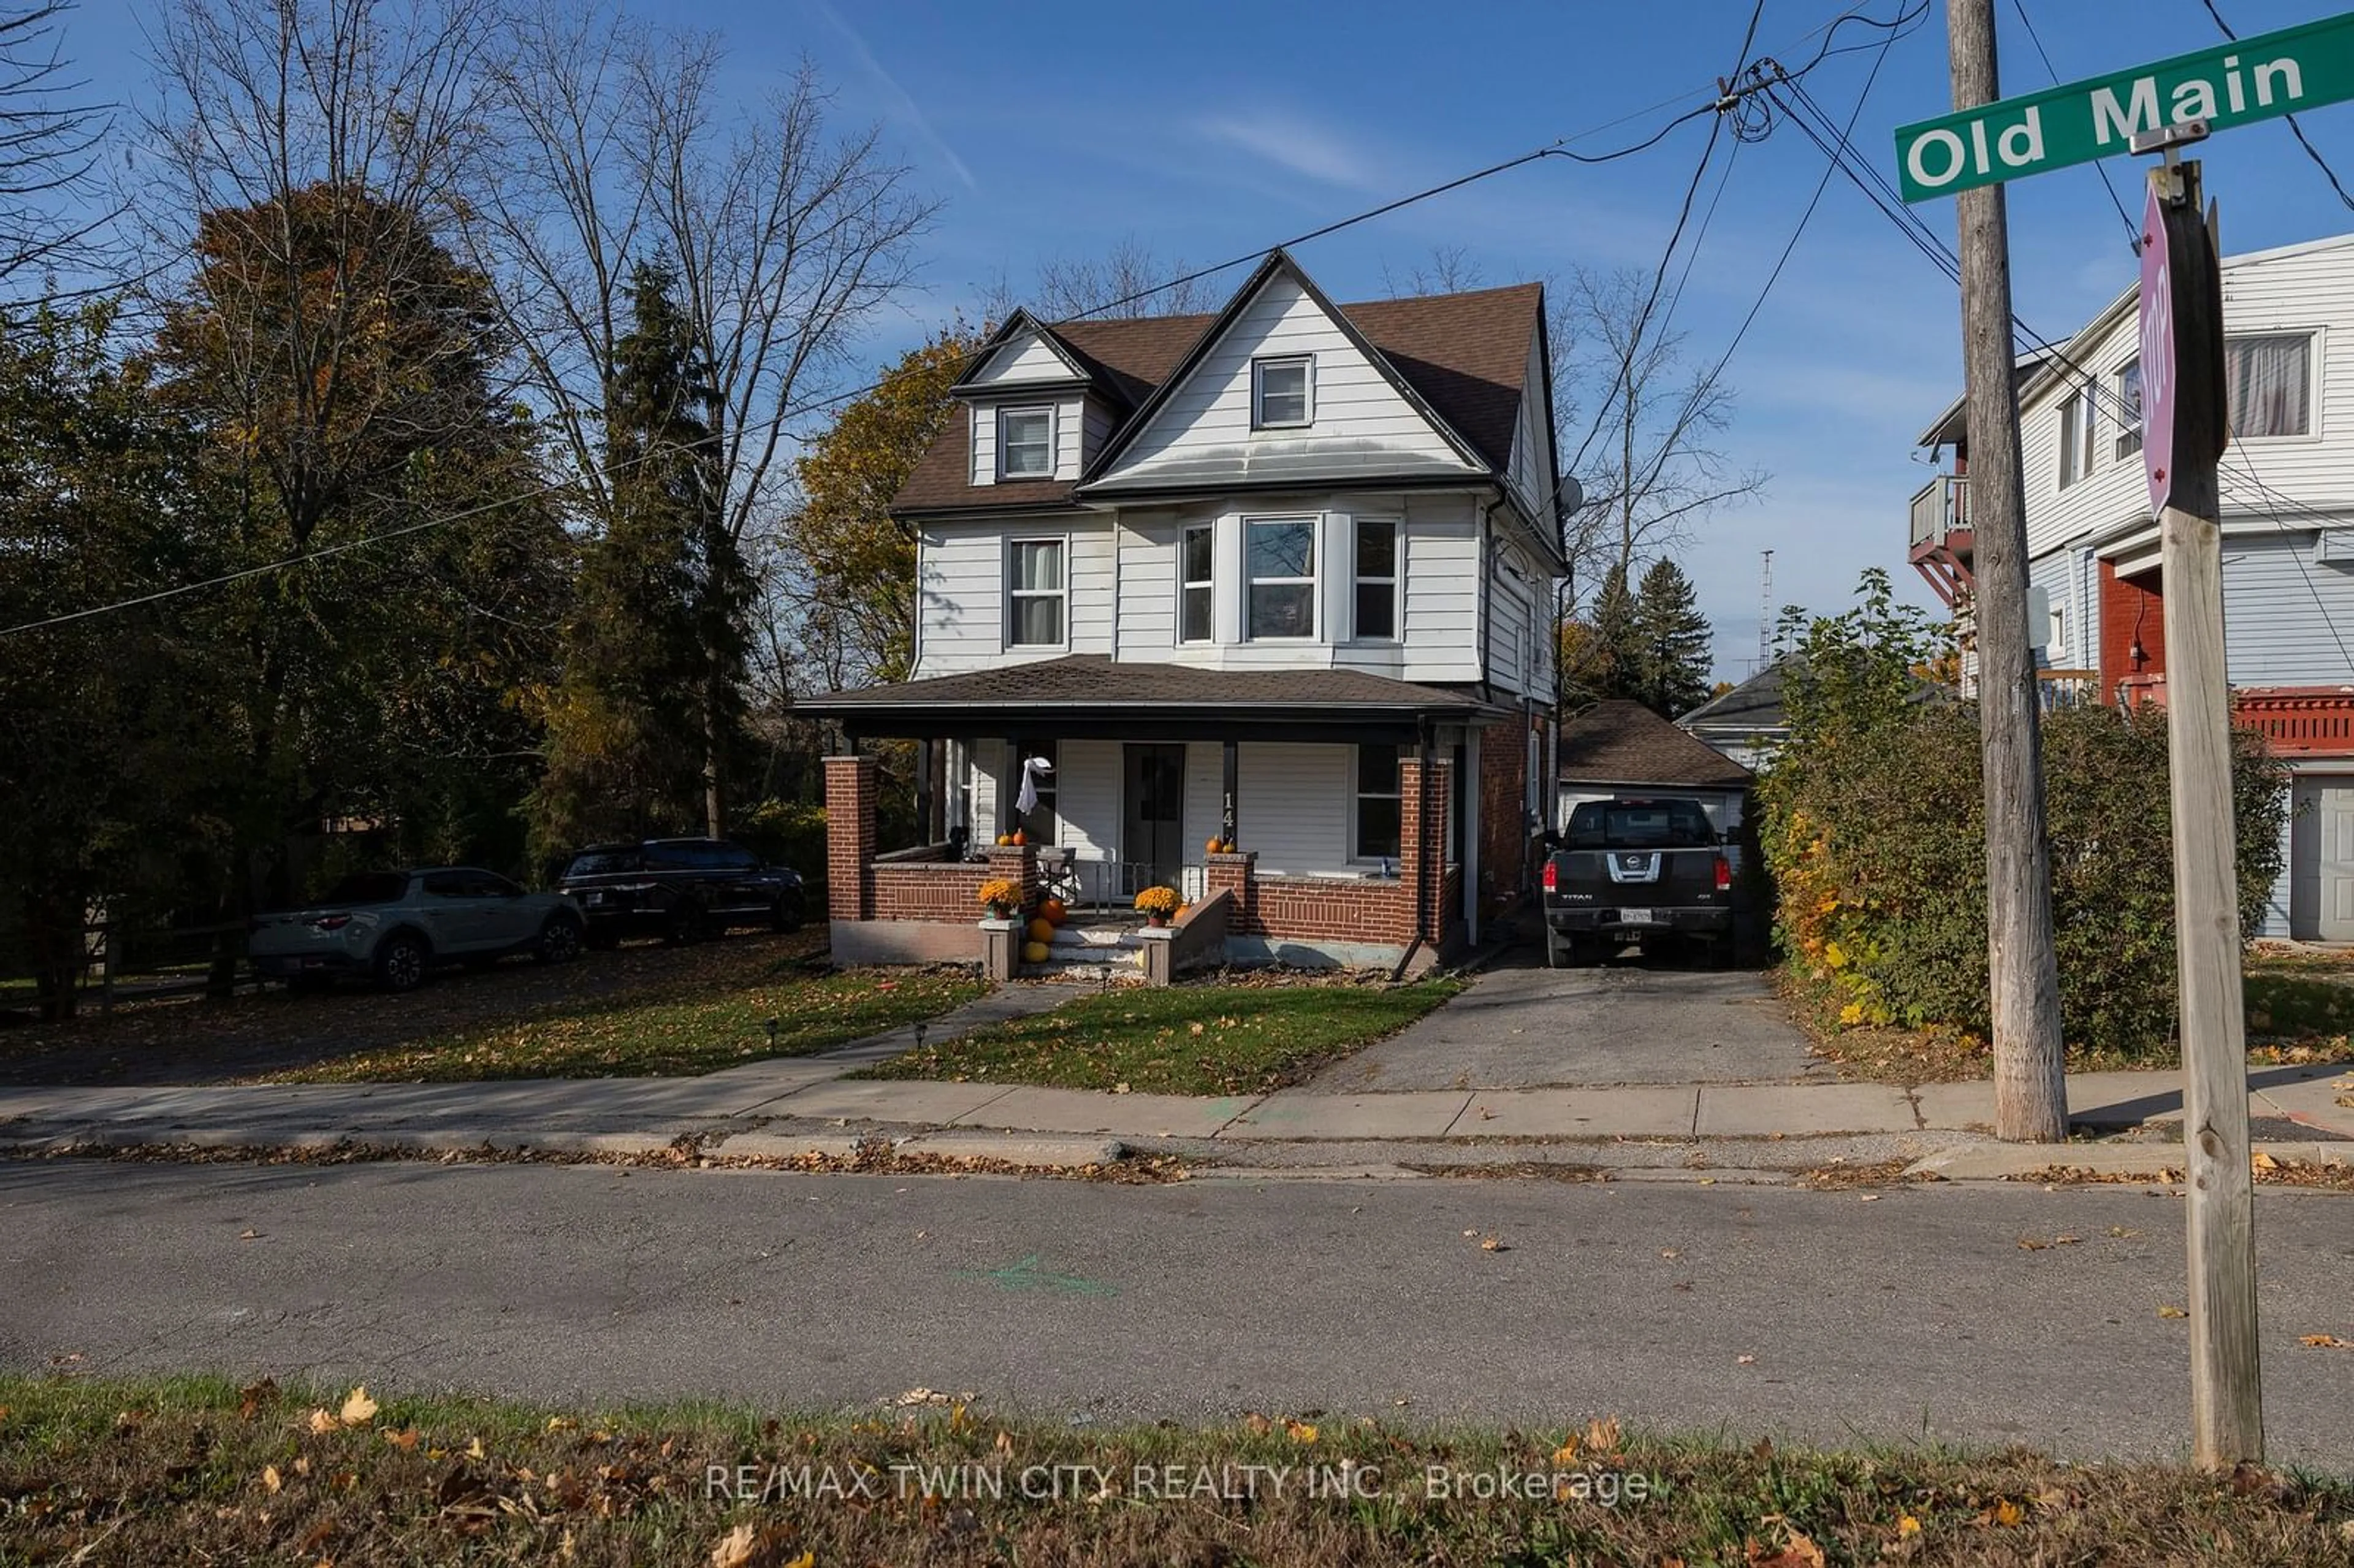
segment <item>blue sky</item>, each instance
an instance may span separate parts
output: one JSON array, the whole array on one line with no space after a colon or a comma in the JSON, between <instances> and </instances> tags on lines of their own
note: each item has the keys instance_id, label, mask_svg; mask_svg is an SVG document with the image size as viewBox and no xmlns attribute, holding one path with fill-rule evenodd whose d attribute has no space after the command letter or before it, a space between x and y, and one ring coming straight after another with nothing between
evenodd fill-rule
<instances>
[{"instance_id":1,"label":"blue sky","mask_svg":"<svg viewBox=\"0 0 2354 1568\"><path fill-rule=\"evenodd\" d=\"M953 5L914 0L712 0L694 18L726 37L739 90L752 96L810 57L836 89L845 121L875 121L945 207L923 247L922 288L875 337L876 364L976 301L1001 271L1019 283L1044 257L1090 257L1126 238L1196 265L1226 259L1568 135L1586 154L1636 142L1704 99L1735 64L1750 0L1459 5ZM1912 441L1959 387L1959 313L1953 286L1837 176L1727 373L1740 397L1728 454L1773 476L1762 500L1712 520L1681 555L1716 629L1719 673L1743 674L1757 650L1760 550L1774 549L1774 602L1840 609L1865 567L1888 567L1916 600L1927 590L1903 563L1905 502L1928 475ZM1655 266L1708 130L1696 120L1649 152L1598 168L1547 160L1301 248L1301 261L1336 298L1375 297L1439 246L1460 247L1496 284L1589 266ZM1794 125L1739 150L1673 321L1695 356L1722 353L1823 174L1823 157ZM2079 167L2013 184L2010 210L2017 308L2046 336L2072 332L2134 278L2124 226L2093 171ZM2229 252L2344 233L2354 220L2278 122L2227 132L2201 149ZM2073 80L2221 41L2200 0L2023 0L2060 78ZM1893 48L1856 125L1855 142L1893 178L1893 127L1949 108L1942 3ZM89 0L68 22L67 47L100 83L135 91L145 5ZM1767 0L1753 52L1801 64L1840 0ZM1997 0L2006 92L2051 84L2011 0ZM2312 0L2217 0L2243 36L2333 14ZM2354 103L2304 115L2306 132L2344 178L2354 183ZM1834 114L1851 110L1876 50L1832 58L1807 84ZM2130 212L2140 213L2140 164L2123 158L2106 165ZM1924 209L1950 239L1951 202Z\"/></svg>"}]
</instances>

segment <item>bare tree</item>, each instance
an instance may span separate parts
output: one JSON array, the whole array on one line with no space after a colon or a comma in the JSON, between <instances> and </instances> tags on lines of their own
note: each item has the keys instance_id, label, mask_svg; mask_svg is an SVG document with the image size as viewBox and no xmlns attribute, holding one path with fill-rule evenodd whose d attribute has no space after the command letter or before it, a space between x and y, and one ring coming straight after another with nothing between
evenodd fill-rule
<instances>
[{"instance_id":1,"label":"bare tree","mask_svg":"<svg viewBox=\"0 0 2354 1568\"><path fill-rule=\"evenodd\" d=\"M104 107L85 98L85 84L69 79L62 52L61 24L71 6L57 2L0 8L0 290L11 290L20 275L54 270L73 260L88 242L119 214L90 204L101 197L99 164L111 122Z\"/></svg>"},{"instance_id":2,"label":"bare tree","mask_svg":"<svg viewBox=\"0 0 2354 1568\"><path fill-rule=\"evenodd\" d=\"M763 615L778 614L779 525L790 502L795 422L843 394L861 333L912 277L912 244L938 210L869 126L841 132L829 124L830 95L811 65L748 111L731 112L723 93L724 53L714 38L645 26L602 6L579 11L553 0L518 22L490 69L497 146L469 224L478 256L498 280L538 398L557 430L591 518L610 501L601 457L614 345L624 324L631 263L657 257L673 269L707 388L706 423L720 481L706 525L763 580ZM722 827L722 750L716 700L707 700L706 820L715 834ZM755 648L781 649L784 640L748 629Z\"/></svg>"},{"instance_id":3,"label":"bare tree","mask_svg":"<svg viewBox=\"0 0 2354 1568\"><path fill-rule=\"evenodd\" d=\"M1564 549L1572 568L1572 597L1614 565L1631 580L1646 560L1689 540L1691 530L1717 510L1758 495L1768 479L1762 471L1737 471L1717 444L1733 419L1736 400L1718 365L1684 374L1682 335L1667 328L1652 304L1649 276L1632 270L1599 272L1579 268L1562 282L1553 334L1558 429L1564 434L1584 406L1585 429L1578 446L1564 452L1565 471L1580 477L1588 499L1565 526Z\"/></svg>"},{"instance_id":4,"label":"bare tree","mask_svg":"<svg viewBox=\"0 0 2354 1568\"><path fill-rule=\"evenodd\" d=\"M1039 261L1028 290L1018 289L1002 270L984 291L980 308L984 323L1000 323L1018 305L1049 323L1075 318L1114 320L1208 313L1225 300L1207 278L1190 276L1193 270L1182 257L1162 259L1133 234L1096 258L1053 257Z\"/></svg>"}]
</instances>

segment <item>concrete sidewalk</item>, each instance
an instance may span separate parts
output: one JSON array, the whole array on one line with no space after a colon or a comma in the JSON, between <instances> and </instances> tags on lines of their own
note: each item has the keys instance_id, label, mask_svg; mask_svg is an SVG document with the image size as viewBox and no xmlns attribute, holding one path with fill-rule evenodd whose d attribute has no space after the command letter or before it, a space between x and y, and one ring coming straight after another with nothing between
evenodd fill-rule
<instances>
[{"instance_id":1,"label":"concrete sidewalk","mask_svg":"<svg viewBox=\"0 0 2354 1568\"><path fill-rule=\"evenodd\" d=\"M1200 1151L1254 1146L1652 1142L1681 1145L1934 1134L1940 1151L1991 1135L1993 1085L1720 1084L1334 1093L1305 1087L1251 1097L1191 1097L967 1083L864 1081L845 1075L917 1044L912 1026L817 1057L761 1062L697 1078L523 1081L473 1084L0 1089L0 1153L88 1145L200 1144L220 1147L315 1147L370 1142L427 1150L492 1149L651 1151L693 1137L707 1150L750 1150L801 1139L822 1149L866 1136L1013 1135L1027 1139L1162 1140ZM2354 1143L2354 1069L2309 1065L2251 1070L2252 1112L2258 1139ZM2182 1112L2179 1073L2099 1073L2070 1078L2071 1120L2092 1130L2141 1129L2158 1160ZM1050 988L1009 988L925 1027L944 1033L1054 1005L1065 997Z\"/></svg>"}]
</instances>

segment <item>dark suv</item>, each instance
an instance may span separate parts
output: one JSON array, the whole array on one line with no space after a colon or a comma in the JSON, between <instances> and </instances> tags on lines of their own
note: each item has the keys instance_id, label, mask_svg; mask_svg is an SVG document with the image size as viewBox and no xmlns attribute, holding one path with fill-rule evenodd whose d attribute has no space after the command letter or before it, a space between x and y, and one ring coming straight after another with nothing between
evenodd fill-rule
<instances>
[{"instance_id":1,"label":"dark suv","mask_svg":"<svg viewBox=\"0 0 2354 1568\"><path fill-rule=\"evenodd\" d=\"M577 853L559 879L558 890L577 901L586 920L588 945L609 948L629 935L656 935L673 941L695 940L734 927L762 926L783 932L799 927L808 914L802 878L790 868L764 864L754 852L720 840L668 839L634 843L593 845Z\"/></svg>"}]
</instances>

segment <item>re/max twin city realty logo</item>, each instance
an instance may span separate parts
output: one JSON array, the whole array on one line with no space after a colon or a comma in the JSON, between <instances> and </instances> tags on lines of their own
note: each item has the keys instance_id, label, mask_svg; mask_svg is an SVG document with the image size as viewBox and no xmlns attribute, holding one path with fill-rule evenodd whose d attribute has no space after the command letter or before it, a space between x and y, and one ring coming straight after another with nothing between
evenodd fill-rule
<instances>
[{"instance_id":1,"label":"re/max twin city realty logo","mask_svg":"<svg viewBox=\"0 0 2354 1568\"><path fill-rule=\"evenodd\" d=\"M1910 203L2125 153L2137 133L2199 120L2217 131L2354 97L2354 14L2346 14L2095 79L2069 84L1901 127L1896 132L1902 194Z\"/></svg>"}]
</instances>

